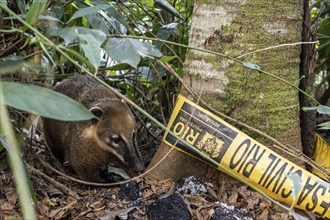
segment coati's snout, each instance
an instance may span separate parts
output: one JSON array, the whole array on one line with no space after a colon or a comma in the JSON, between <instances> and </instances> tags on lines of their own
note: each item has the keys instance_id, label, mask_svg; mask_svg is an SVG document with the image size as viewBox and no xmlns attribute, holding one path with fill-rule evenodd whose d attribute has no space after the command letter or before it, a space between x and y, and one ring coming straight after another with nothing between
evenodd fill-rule
<instances>
[{"instance_id":1,"label":"coati's snout","mask_svg":"<svg viewBox=\"0 0 330 220\"><path fill-rule=\"evenodd\" d=\"M123 165L123 168L131 175L144 171L145 167L136 141L134 135L130 138L129 139L124 136L117 135L113 135L108 139L107 144L110 149L111 153L117 157Z\"/></svg>"},{"instance_id":2,"label":"coati's snout","mask_svg":"<svg viewBox=\"0 0 330 220\"><path fill-rule=\"evenodd\" d=\"M107 147L105 150L109 152L115 156L121 163L125 169L129 174L138 173L144 170L145 168L137 143L136 138L136 127L134 118L126 104L125 104L120 100L114 100L111 106L98 106L97 108L93 107L91 110L99 119L97 122L97 133L99 138L106 143ZM104 117L108 114L106 113L111 114L111 117ZM95 112L96 108L99 111Z\"/></svg>"}]
</instances>

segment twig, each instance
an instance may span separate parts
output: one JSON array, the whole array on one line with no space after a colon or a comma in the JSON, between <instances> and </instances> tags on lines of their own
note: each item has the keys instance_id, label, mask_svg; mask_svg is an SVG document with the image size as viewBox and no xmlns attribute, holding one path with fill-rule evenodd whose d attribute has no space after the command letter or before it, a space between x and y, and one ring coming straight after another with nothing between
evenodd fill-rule
<instances>
[{"instance_id":1,"label":"twig","mask_svg":"<svg viewBox=\"0 0 330 220\"><path fill-rule=\"evenodd\" d=\"M60 183L54 179L45 174L32 166L28 164L26 164L27 167L29 171L34 173L46 180L50 183L57 188L58 188L63 192L68 195L73 197L77 199L79 199L79 197L76 192L75 192L68 188L64 185ZM40 159L40 161L42 162L43 166L46 162Z\"/></svg>"},{"instance_id":2,"label":"twig","mask_svg":"<svg viewBox=\"0 0 330 220\"><path fill-rule=\"evenodd\" d=\"M252 54L263 51L271 50L277 48L291 46L293 46L305 44L315 44L319 43L319 41L316 41L312 42L300 42L290 43L282 44L278 45L265 48L260 49L246 53L241 55L235 58L239 58L238 59L246 56Z\"/></svg>"}]
</instances>

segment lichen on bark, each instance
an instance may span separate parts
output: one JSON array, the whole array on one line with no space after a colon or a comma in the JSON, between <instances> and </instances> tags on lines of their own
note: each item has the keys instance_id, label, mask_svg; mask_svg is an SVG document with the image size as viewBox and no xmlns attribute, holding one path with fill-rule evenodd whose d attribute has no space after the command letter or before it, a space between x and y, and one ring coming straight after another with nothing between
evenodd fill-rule
<instances>
[{"instance_id":1,"label":"lichen on bark","mask_svg":"<svg viewBox=\"0 0 330 220\"><path fill-rule=\"evenodd\" d=\"M299 121L299 108L298 91L294 88L281 81L275 79L267 75L248 69L240 64L221 57L193 50L189 50L186 58L185 67L184 81L213 108L260 130L274 137L284 144L289 144L301 152L301 143ZM195 12L192 21L189 46L215 51L233 57L237 57L256 50L286 43L301 42L303 2L299 0L287 1L281 0L277 1L259 0L213 1L197 0L195 4ZM252 53L241 58L244 62L248 61L257 64L264 70L272 73L293 84L298 85L299 81L300 46L293 46L289 47L281 47L256 53ZM159 168L154 173L157 178L178 178L185 175L181 172L178 176L174 170L181 169L182 165L176 158L180 153L173 153L164 163L171 163L171 171ZM259 137L249 130L242 129L247 133L265 145L271 147L268 141ZM189 97L189 92L183 88L181 94ZM196 167L196 161L192 157L190 167ZM165 153L160 154L153 161L158 161ZM299 163L300 161L290 158L294 162ZM283 152L277 152L285 156ZM212 178L218 178L211 174ZM185 160L186 167L188 162Z\"/></svg>"}]
</instances>

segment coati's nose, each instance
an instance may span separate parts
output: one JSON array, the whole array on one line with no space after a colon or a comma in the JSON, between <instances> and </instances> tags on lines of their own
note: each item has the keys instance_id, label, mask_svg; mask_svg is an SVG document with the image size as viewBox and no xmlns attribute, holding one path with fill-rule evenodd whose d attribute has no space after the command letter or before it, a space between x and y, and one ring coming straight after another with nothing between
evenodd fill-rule
<instances>
[{"instance_id":1,"label":"coati's nose","mask_svg":"<svg viewBox=\"0 0 330 220\"><path fill-rule=\"evenodd\" d=\"M137 160L134 166L133 167L134 172L139 173L145 170L145 167L143 161L138 158L137 159Z\"/></svg>"}]
</instances>

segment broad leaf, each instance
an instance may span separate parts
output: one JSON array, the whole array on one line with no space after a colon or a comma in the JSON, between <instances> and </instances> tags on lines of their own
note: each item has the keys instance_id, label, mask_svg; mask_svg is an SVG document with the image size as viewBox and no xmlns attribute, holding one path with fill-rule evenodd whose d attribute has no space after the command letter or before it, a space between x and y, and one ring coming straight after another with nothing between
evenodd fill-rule
<instances>
[{"instance_id":1,"label":"broad leaf","mask_svg":"<svg viewBox=\"0 0 330 220\"><path fill-rule=\"evenodd\" d=\"M149 57L149 58L162 56L162 53L151 44L150 43L142 42L138 41L140 40L126 38L120 39L122 38L110 38L105 47L105 49L109 56L110 56L116 61L120 64L121 63L126 63L135 68L137 68L138 65L141 59L140 56L144 58L145 57Z\"/></svg>"},{"instance_id":2,"label":"broad leaf","mask_svg":"<svg viewBox=\"0 0 330 220\"><path fill-rule=\"evenodd\" d=\"M94 30L81 27L75 27L71 28L56 28L52 29L47 33L51 36L58 36L64 39L66 46L74 42L79 42L80 49L84 52L85 56L96 70L99 66L101 57L101 46L106 38L105 33L99 30Z\"/></svg>"},{"instance_id":3,"label":"broad leaf","mask_svg":"<svg viewBox=\"0 0 330 220\"><path fill-rule=\"evenodd\" d=\"M22 57L16 56L10 56L1 61L0 62L0 76L1 74L12 73L17 71L21 71L23 67L32 71L38 73L43 70L43 69L40 64L35 63L28 61L24 61Z\"/></svg>"},{"instance_id":4,"label":"broad leaf","mask_svg":"<svg viewBox=\"0 0 330 220\"><path fill-rule=\"evenodd\" d=\"M65 44L66 46L74 42L79 40L77 39L81 36L79 35L85 35L89 34L93 36L101 46L104 41L105 41L106 37L106 36L103 31L98 30L94 30L86 28L80 27L73 27L71 28L53 28L48 31L48 35L51 36L57 36L62 38L65 42Z\"/></svg>"},{"instance_id":5,"label":"broad leaf","mask_svg":"<svg viewBox=\"0 0 330 220\"><path fill-rule=\"evenodd\" d=\"M22 64L25 62L21 59L7 59L9 60L0 61L0 66L1 66L0 70L0 74L8 73L12 72L11 73L16 71L22 68Z\"/></svg>"},{"instance_id":6,"label":"broad leaf","mask_svg":"<svg viewBox=\"0 0 330 220\"><path fill-rule=\"evenodd\" d=\"M173 15L181 19L183 19L182 17L177 11L168 1L164 0L154 0L155 4L156 2L158 6L159 4L159 7L163 9Z\"/></svg>"},{"instance_id":7,"label":"broad leaf","mask_svg":"<svg viewBox=\"0 0 330 220\"><path fill-rule=\"evenodd\" d=\"M101 10L105 10L111 7L111 5L107 4L100 4L100 5L89 7L84 8L80 9L74 13L74 15L72 16L68 22L68 23L73 20L77 18L92 14L96 13Z\"/></svg>"},{"instance_id":8,"label":"broad leaf","mask_svg":"<svg viewBox=\"0 0 330 220\"><path fill-rule=\"evenodd\" d=\"M322 114L326 114L330 115L330 107L323 105L318 105L320 106L309 107L305 107L301 108L305 111L312 110L317 110L318 113Z\"/></svg>"},{"instance_id":9,"label":"broad leaf","mask_svg":"<svg viewBox=\"0 0 330 220\"><path fill-rule=\"evenodd\" d=\"M137 68L137 66L140 61L140 57L135 48L131 43L131 42L126 39L110 38L112 39L109 39L105 47L105 49L109 56L111 56L114 60L120 64L122 63L126 63L135 68Z\"/></svg>"},{"instance_id":10,"label":"broad leaf","mask_svg":"<svg viewBox=\"0 0 330 220\"><path fill-rule=\"evenodd\" d=\"M101 51L100 46L97 40L90 34L85 34L87 35L79 35L79 45L82 50L83 50L86 57L94 67L96 69L98 69L100 63L101 57Z\"/></svg>"},{"instance_id":11,"label":"broad leaf","mask_svg":"<svg viewBox=\"0 0 330 220\"><path fill-rule=\"evenodd\" d=\"M249 62L244 62L243 65L248 68L250 69L259 70L261 69L260 66L259 66L256 64Z\"/></svg>"},{"instance_id":12,"label":"broad leaf","mask_svg":"<svg viewBox=\"0 0 330 220\"><path fill-rule=\"evenodd\" d=\"M177 23L172 23L164 25L163 25L158 32L157 31L156 37L163 40L167 40L172 34L177 33ZM159 41L155 41L154 46L155 44L157 48L160 49L164 43Z\"/></svg>"},{"instance_id":13,"label":"broad leaf","mask_svg":"<svg viewBox=\"0 0 330 220\"><path fill-rule=\"evenodd\" d=\"M110 6L109 8L105 10L108 13L106 14L101 13L101 14L105 19L109 21L108 18L111 17L113 18L120 23L125 26L126 29L128 29L128 26L125 19L124 19L123 15L114 8L112 4L104 0L93 0L91 1L95 4L109 4ZM123 32L118 32L121 33Z\"/></svg>"},{"instance_id":14,"label":"broad leaf","mask_svg":"<svg viewBox=\"0 0 330 220\"><path fill-rule=\"evenodd\" d=\"M292 173L288 175L288 178L291 179L291 180L293 184L291 185L292 195L293 200L295 201L301 189L302 185L302 181L301 176L300 176L296 173ZM293 206L295 204L292 204L292 208Z\"/></svg>"},{"instance_id":15,"label":"broad leaf","mask_svg":"<svg viewBox=\"0 0 330 220\"><path fill-rule=\"evenodd\" d=\"M101 10L97 13L86 15L88 22L92 25L94 29L98 29L103 31L105 33L109 34L109 30L113 33L121 34L125 34L127 29L129 28L125 20L121 14L114 8L112 4L104 0L93 0L89 2L95 6L100 5L107 5L110 7L109 8L105 10ZM83 9L89 7L86 2L81 2L75 1L76 4L79 9ZM97 28L94 26L99 26L102 28ZM107 29L105 32L105 28Z\"/></svg>"},{"instance_id":16,"label":"broad leaf","mask_svg":"<svg viewBox=\"0 0 330 220\"><path fill-rule=\"evenodd\" d=\"M45 88L33 85L19 83L13 82L0 82L0 90L3 94L4 100L0 100L0 104L5 104L14 108L33 113L40 115L44 117L67 121L87 120L95 117L94 115L87 110L82 104L62 94L56 92L50 89Z\"/></svg>"},{"instance_id":17,"label":"broad leaf","mask_svg":"<svg viewBox=\"0 0 330 220\"><path fill-rule=\"evenodd\" d=\"M103 32L107 35L111 34L110 33L108 25L106 23L99 14L90 14L92 15L87 15L86 18L93 29L97 30L101 30Z\"/></svg>"},{"instance_id":18,"label":"broad leaf","mask_svg":"<svg viewBox=\"0 0 330 220\"><path fill-rule=\"evenodd\" d=\"M295 212L293 208L296 201L298 195L301 190L302 184L302 180L301 176L300 176L296 173L292 173L288 175L287 175L290 180L291 178L292 183L291 187L292 193L293 202L291 205L291 209L290 207L289 213L294 216L295 216L295 219L304 220L308 220L308 219Z\"/></svg>"},{"instance_id":19,"label":"broad leaf","mask_svg":"<svg viewBox=\"0 0 330 220\"><path fill-rule=\"evenodd\" d=\"M127 39L130 40L132 44L133 44L140 56L144 58L147 57L151 58L156 57L161 57L162 55L162 54L155 46L151 44L146 42L142 42L138 40L134 39Z\"/></svg>"}]
</instances>

